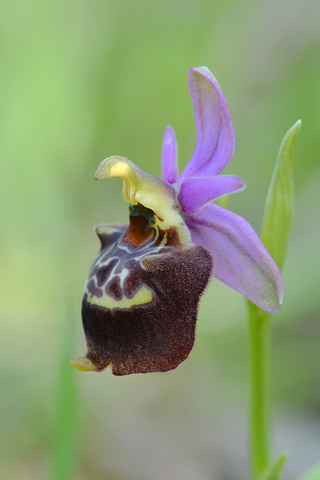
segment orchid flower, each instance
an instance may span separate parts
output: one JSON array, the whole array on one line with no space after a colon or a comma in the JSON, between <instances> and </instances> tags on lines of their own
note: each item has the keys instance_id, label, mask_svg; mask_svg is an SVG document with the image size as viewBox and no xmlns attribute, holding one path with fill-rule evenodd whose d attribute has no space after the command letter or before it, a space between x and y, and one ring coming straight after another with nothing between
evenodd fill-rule
<instances>
[{"instance_id":1,"label":"orchid flower","mask_svg":"<svg viewBox=\"0 0 320 480\"><path fill-rule=\"evenodd\" d=\"M164 137L162 155L162 180L142 171L127 158L116 156L108 157L99 166L95 176L98 180L117 176L123 178L123 199L129 203L130 226L99 226L96 231L101 243L101 249L93 265L85 286L82 307L82 317L87 346L87 357L76 357L70 362L78 369L84 371L100 371L111 365L114 375L166 371L176 368L188 356L194 344L195 329L199 300L212 275L241 294L265 311L272 312L279 307L283 295L282 279L276 264L247 220L211 202L220 196L242 190L245 183L236 176L219 175L229 162L234 152L235 137L227 102L216 79L206 67L190 68L188 75L190 92L195 113L197 141L193 155L183 172L178 176L175 135L172 127L167 127Z\"/></svg>"}]
</instances>

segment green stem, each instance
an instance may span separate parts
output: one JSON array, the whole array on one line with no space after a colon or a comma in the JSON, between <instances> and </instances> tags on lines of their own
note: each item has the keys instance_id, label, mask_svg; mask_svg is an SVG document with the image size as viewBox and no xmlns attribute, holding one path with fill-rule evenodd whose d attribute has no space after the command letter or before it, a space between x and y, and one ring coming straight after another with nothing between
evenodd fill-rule
<instances>
[{"instance_id":1,"label":"green stem","mask_svg":"<svg viewBox=\"0 0 320 480\"><path fill-rule=\"evenodd\" d=\"M73 323L74 313L72 292L68 292L70 297L65 302L61 301L61 304L65 306L65 310L64 314L61 312L62 327L60 336L61 340L60 361L58 365L58 381L56 399L56 408L55 428L53 440L52 463L49 475L49 480L69 480L74 478L75 467L77 451L77 391L74 371L70 365L69 361L73 354L74 350L74 334Z\"/></svg>"},{"instance_id":2,"label":"green stem","mask_svg":"<svg viewBox=\"0 0 320 480\"><path fill-rule=\"evenodd\" d=\"M271 342L270 315L249 302L249 344L250 366L250 394L251 398L250 405L250 445L252 476L253 480L256 480L261 473L267 468L270 462L270 432L271 428L270 401L270 360Z\"/></svg>"}]
</instances>

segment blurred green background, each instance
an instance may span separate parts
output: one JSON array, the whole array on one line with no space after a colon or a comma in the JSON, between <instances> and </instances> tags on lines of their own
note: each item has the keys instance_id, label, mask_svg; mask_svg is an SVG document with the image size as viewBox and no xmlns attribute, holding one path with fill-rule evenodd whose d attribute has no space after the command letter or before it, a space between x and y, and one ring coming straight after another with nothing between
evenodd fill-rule
<instances>
[{"instance_id":1,"label":"blurred green background","mask_svg":"<svg viewBox=\"0 0 320 480\"><path fill-rule=\"evenodd\" d=\"M273 371L276 453L288 448L292 454L285 471L285 479L295 479L320 458L320 325L319 318L320 254L319 190L320 186L320 3L316 0L225 1L219 0L106 1L62 0L41 2L22 0L0 4L1 85L0 134L1 169L0 182L1 381L0 400L1 478L8 480L68 479L87 480L244 480L248 479L247 430L248 387L246 305L242 297L218 282L213 280L202 301L198 323L196 345L188 360L173 372L116 378L109 371L99 374L82 374L71 367L68 359L85 353L80 314L82 289L90 266L99 247L92 228L99 223L125 222L128 208L122 200L120 179L95 183L92 177L100 161L111 154L125 155L151 174L160 175L161 138L168 123L176 129L181 170L188 161L196 142L193 112L187 86L187 70L192 66L207 65L219 80L229 104L237 139L235 155L226 171L246 180L247 189L229 199L229 208L245 217L259 232L266 193L282 136L299 117L303 120L295 154L296 212L291 243L284 271L285 298L282 308L273 318Z\"/></svg>"}]
</instances>

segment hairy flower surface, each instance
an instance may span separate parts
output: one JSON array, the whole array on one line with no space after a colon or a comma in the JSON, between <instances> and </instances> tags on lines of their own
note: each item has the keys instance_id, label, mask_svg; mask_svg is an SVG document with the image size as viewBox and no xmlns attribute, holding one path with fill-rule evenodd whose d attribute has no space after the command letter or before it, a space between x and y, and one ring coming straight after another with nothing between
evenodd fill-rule
<instances>
[{"instance_id":1,"label":"hairy flower surface","mask_svg":"<svg viewBox=\"0 0 320 480\"><path fill-rule=\"evenodd\" d=\"M113 374L120 375L172 370L187 358L193 346L199 299L212 275L231 287L267 312L275 312L282 300L282 280L277 266L248 222L239 216L210 202L221 196L244 189L244 183L237 177L220 174L233 156L235 137L227 102L216 79L206 67L189 69L189 88L194 106L197 137L195 150L186 168L178 176L175 135L171 127L167 127L164 137L162 155L162 180L144 172L126 158L115 156L105 159L98 168L94 179L103 179L117 176L123 178L123 197L129 204L130 226L99 226L96 231L101 243L101 249L93 265L84 289L82 317L87 346L87 357L75 357L71 363L78 369L84 371L100 371L111 365Z\"/></svg>"}]
</instances>

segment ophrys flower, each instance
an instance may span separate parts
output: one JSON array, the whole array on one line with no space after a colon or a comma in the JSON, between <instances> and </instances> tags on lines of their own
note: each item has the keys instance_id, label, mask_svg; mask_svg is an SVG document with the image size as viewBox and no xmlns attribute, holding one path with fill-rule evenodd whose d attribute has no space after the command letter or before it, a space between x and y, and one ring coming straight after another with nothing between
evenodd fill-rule
<instances>
[{"instance_id":1,"label":"ophrys flower","mask_svg":"<svg viewBox=\"0 0 320 480\"><path fill-rule=\"evenodd\" d=\"M105 159L98 168L94 178L103 179L118 176L123 179L123 197L129 204L130 226L100 226L96 230L101 242L101 249L93 265L85 286L82 308L82 316L87 345L87 357L73 359L72 364L80 370L101 371L111 364L114 375L171 370L176 367L189 355L194 342L195 326L199 300L209 280L211 274L243 295L264 310L271 312L277 309L282 299L282 280L277 266L247 221L235 214L210 202L221 196L244 188L244 183L237 177L219 175L232 158L235 142L234 132L226 100L216 79L206 67L189 70L189 87L194 107L197 132L196 148L189 163L179 176L177 168L175 135L171 127L166 127L162 155L163 181L142 171L127 158L116 156Z\"/></svg>"}]
</instances>

